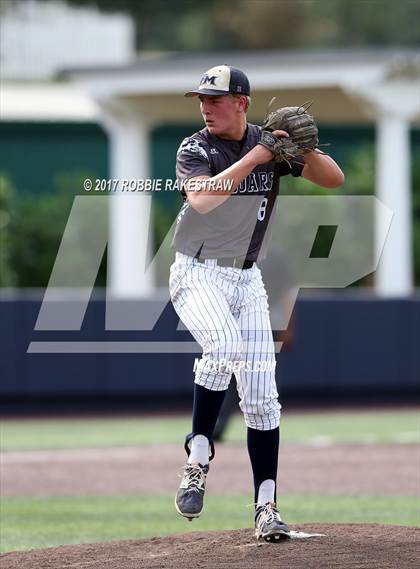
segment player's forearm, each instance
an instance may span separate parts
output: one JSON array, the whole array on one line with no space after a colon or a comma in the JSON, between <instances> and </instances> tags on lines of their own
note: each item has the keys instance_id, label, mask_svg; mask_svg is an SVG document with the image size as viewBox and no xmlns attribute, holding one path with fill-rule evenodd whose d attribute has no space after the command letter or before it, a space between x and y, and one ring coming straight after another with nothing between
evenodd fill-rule
<instances>
[{"instance_id":1,"label":"player's forearm","mask_svg":"<svg viewBox=\"0 0 420 569\"><path fill-rule=\"evenodd\" d=\"M188 199L192 207L197 211L202 214L208 213L226 201L232 194L240 184L253 170L257 165L261 163L262 157L267 158L266 154L259 149L266 151L263 147L257 146L238 161L220 173L210 178L198 180L192 180L188 187L187 192Z\"/></svg>"},{"instance_id":2,"label":"player's forearm","mask_svg":"<svg viewBox=\"0 0 420 569\"><path fill-rule=\"evenodd\" d=\"M329 188L337 188L344 184L344 175L341 169L331 157L320 152L314 151L304 155L305 165L302 174L303 177L322 187Z\"/></svg>"}]
</instances>

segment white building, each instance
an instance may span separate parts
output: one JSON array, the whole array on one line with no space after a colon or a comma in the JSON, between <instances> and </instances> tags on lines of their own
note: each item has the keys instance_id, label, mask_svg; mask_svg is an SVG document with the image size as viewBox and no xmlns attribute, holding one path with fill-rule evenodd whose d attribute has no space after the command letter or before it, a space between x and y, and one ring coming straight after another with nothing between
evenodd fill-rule
<instances>
[{"instance_id":1,"label":"white building","mask_svg":"<svg viewBox=\"0 0 420 569\"><path fill-rule=\"evenodd\" d=\"M90 7L71 6L61 1L28 0L13 2L2 0L1 4L0 33L0 47L1 75L3 80L35 80L52 78L61 68L75 67L128 64L135 56L135 27L130 16L123 13L104 13Z\"/></svg>"}]
</instances>

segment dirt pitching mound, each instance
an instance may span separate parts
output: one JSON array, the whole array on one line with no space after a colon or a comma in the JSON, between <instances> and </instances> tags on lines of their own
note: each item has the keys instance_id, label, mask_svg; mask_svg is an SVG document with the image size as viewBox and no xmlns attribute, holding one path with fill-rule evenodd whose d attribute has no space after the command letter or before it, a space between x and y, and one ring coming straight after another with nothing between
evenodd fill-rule
<instances>
[{"instance_id":1,"label":"dirt pitching mound","mask_svg":"<svg viewBox=\"0 0 420 569\"><path fill-rule=\"evenodd\" d=\"M298 532L326 534L320 537L296 538L273 544L257 545L251 529L216 532L195 532L186 534L148 539L67 546L24 552L15 552L1 555L1 569L77 569L246 569L272 569L277 566L286 569L323 569L330 568L373 569L411 569L416 567L417 551L420 533L418 529L398 526L326 524L306 524L292 528Z\"/></svg>"}]
</instances>

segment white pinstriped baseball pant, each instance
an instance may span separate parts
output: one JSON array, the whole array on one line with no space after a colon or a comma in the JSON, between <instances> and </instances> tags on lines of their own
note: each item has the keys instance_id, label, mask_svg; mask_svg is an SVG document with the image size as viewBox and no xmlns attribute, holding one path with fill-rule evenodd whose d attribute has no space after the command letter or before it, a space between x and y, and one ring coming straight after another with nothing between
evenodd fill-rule
<instances>
[{"instance_id":1,"label":"white pinstriped baseball pant","mask_svg":"<svg viewBox=\"0 0 420 569\"><path fill-rule=\"evenodd\" d=\"M275 353L269 314L267 297L260 270L256 265L246 270L218 266L215 260L210 259L203 262L181 253L177 253L170 270L169 290L174 308L182 321L202 348L203 353L195 374L195 383L211 390L221 391L228 388L232 374L232 366L236 379L241 408L247 426L254 429L267 430L276 428L279 424L281 407L278 401L278 394L275 379Z\"/></svg>"}]
</instances>

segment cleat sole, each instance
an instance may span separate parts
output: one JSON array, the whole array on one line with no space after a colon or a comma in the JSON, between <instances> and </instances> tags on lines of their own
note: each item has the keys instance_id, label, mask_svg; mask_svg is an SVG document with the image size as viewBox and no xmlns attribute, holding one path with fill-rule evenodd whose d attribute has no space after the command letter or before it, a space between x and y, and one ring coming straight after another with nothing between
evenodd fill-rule
<instances>
[{"instance_id":1,"label":"cleat sole","mask_svg":"<svg viewBox=\"0 0 420 569\"><path fill-rule=\"evenodd\" d=\"M270 543L273 542L278 542L287 540L291 538L291 534L289 532L283 531L279 530L281 531L275 531L271 533L263 534L261 535L255 534L257 541L263 540Z\"/></svg>"},{"instance_id":2,"label":"cleat sole","mask_svg":"<svg viewBox=\"0 0 420 569\"><path fill-rule=\"evenodd\" d=\"M194 519L199 517L201 515L202 511L202 509L200 512L196 513L187 513L183 512L179 509L177 504L176 501L176 496L175 498L175 507L177 512L182 516L188 519L189 523L190 522Z\"/></svg>"},{"instance_id":3,"label":"cleat sole","mask_svg":"<svg viewBox=\"0 0 420 569\"><path fill-rule=\"evenodd\" d=\"M291 538L290 533L284 532L275 532L277 533L269 534L261 537L267 542L276 542L283 541Z\"/></svg>"}]
</instances>

